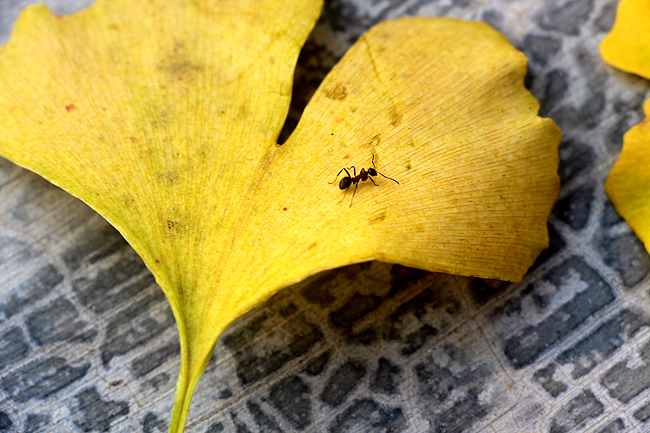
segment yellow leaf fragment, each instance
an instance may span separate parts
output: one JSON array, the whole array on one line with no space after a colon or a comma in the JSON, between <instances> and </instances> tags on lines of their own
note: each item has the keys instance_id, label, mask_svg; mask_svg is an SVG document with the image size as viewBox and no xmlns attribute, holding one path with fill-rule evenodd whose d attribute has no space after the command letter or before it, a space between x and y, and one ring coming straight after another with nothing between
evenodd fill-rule
<instances>
[{"instance_id":1,"label":"yellow leaf fragment","mask_svg":"<svg viewBox=\"0 0 650 433\"><path fill-rule=\"evenodd\" d=\"M602 41L600 45L601 55L606 62L619 69L650 79L650 0L620 0L614 25L611 31Z\"/></svg>"},{"instance_id":2,"label":"yellow leaf fragment","mask_svg":"<svg viewBox=\"0 0 650 433\"><path fill-rule=\"evenodd\" d=\"M637 235L644 243L646 250L650 251L650 170L650 124L648 118L650 114L650 99L643 106L647 118L624 135L622 152L618 160L614 165L605 185L606 191L618 213L627 221ZM620 0L615 23L613 29L603 40L600 45L601 53L605 61L620 69L650 79L650 0Z\"/></svg>"},{"instance_id":3,"label":"yellow leaf fragment","mask_svg":"<svg viewBox=\"0 0 650 433\"><path fill-rule=\"evenodd\" d=\"M646 119L628 131L624 136L622 153L610 172L605 184L606 191L618 213L624 218L644 244L646 249L650 252L650 122L650 100L647 100L644 105Z\"/></svg>"},{"instance_id":4,"label":"yellow leaf fragment","mask_svg":"<svg viewBox=\"0 0 650 433\"><path fill-rule=\"evenodd\" d=\"M321 1L257 0L232 2L100 0L90 9L72 17L54 18L41 6L29 8L19 21L13 38L0 54L0 155L34 171L86 202L116 227L144 260L168 298L180 329L182 361L170 431L182 431L192 393L219 336L230 322L286 286L322 270L377 259L434 271L518 281L548 242L546 222L559 188L557 171L560 131L551 120L537 118L538 102L522 87L527 59L487 24L434 18L406 18L380 24L361 37L320 86L291 137L282 147L275 144L289 106L293 68L300 48L318 16ZM372 167L398 184L379 175L341 192L336 175L343 167L356 174Z\"/></svg>"}]
</instances>

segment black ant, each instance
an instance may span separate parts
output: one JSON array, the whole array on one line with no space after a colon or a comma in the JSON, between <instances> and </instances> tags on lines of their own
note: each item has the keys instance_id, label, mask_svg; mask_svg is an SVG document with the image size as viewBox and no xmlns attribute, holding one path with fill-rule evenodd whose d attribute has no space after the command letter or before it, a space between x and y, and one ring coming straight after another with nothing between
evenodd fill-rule
<instances>
[{"instance_id":1,"label":"black ant","mask_svg":"<svg viewBox=\"0 0 650 433\"><path fill-rule=\"evenodd\" d=\"M335 179L335 181L328 183L333 184L342 172L345 171L347 175L340 180L339 185L340 190L347 190L343 198L353 183L355 187L350 205L351 206L359 184L362 181L370 180L376 187L377 185L372 178L374 176L380 175L387 179L391 180L398 184L400 183L396 180L386 176L376 170L374 160L374 154L372 154L372 165L374 166L367 169L361 168L360 172L357 176L355 166L350 167L353 171L354 175L350 175L349 171L345 167L340 170Z\"/></svg>"}]
</instances>

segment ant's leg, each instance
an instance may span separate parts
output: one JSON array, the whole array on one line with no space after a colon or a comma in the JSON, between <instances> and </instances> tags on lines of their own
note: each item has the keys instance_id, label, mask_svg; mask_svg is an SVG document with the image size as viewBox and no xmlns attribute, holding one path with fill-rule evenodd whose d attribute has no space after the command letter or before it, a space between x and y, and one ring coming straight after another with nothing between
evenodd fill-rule
<instances>
[{"instance_id":1,"label":"ant's leg","mask_svg":"<svg viewBox=\"0 0 650 433\"><path fill-rule=\"evenodd\" d=\"M353 170L354 175L353 178L356 178L357 174L356 176L356 170L355 166L351 166L350 169L354 169ZM348 174L349 176L349 173Z\"/></svg>"},{"instance_id":2,"label":"ant's leg","mask_svg":"<svg viewBox=\"0 0 650 433\"><path fill-rule=\"evenodd\" d=\"M340 201L337 203L341 203L344 199L346 196L349 189L348 187L345 191L344 195Z\"/></svg>"},{"instance_id":3,"label":"ant's leg","mask_svg":"<svg viewBox=\"0 0 650 433\"><path fill-rule=\"evenodd\" d=\"M338 178L338 177L341 173L341 172L345 171L348 177L350 177L350 174L346 168L342 168L338 173L336 176L334 181L327 184L334 184Z\"/></svg>"},{"instance_id":4,"label":"ant's leg","mask_svg":"<svg viewBox=\"0 0 650 433\"><path fill-rule=\"evenodd\" d=\"M376 169L374 161L374 152L372 155L372 162L371 160L373 167L374 168Z\"/></svg>"},{"instance_id":5,"label":"ant's leg","mask_svg":"<svg viewBox=\"0 0 650 433\"><path fill-rule=\"evenodd\" d=\"M371 176L368 176L368 179L371 180L372 183L376 186L378 185L376 184Z\"/></svg>"},{"instance_id":6,"label":"ant's leg","mask_svg":"<svg viewBox=\"0 0 650 433\"><path fill-rule=\"evenodd\" d=\"M342 172L346 169L344 168L342 168L337 174L334 181L327 184L334 184L338 178L338 177L341 173Z\"/></svg>"},{"instance_id":7,"label":"ant's leg","mask_svg":"<svg viewBox=\"0 0 650 433\"><path fill-rule=\"evenodd\" d=\"M352 205L353 200L356 193L357 188L358 188L359 183L358 181L355 185L355 187L351 201L349 207L353 206Z\"/></svg>"}]
</instances>

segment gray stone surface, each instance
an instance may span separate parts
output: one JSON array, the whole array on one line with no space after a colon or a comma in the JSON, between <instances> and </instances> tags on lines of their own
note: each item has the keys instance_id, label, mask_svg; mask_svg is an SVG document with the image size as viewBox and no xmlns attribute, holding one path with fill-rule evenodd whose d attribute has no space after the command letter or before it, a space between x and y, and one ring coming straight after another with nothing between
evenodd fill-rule
<instances>
[{"instance_id":1,"label":"gray stone surface","mask_svg":"<svg viewBox=\"0 0 650 433\"><path fill-rule=\"evenodd\" d=\"M323 15L300 57L286 137L321 79L357 38L376 22L405 15L447 16L483 20L505 34L530 59L526 85L541 103L540 114L553 118L563 129L560 157L561 194L548 223L552 242L519 285L436 274L380 263L366 263L326 272L286 289L227 328L195 393L187 430L193 433L244 432L483 432L650 432L650 256L607 199L602 184L621 148L623 132L643 118L641 105L650 94L650 82L607 67L599 57L597 45L614 21L615 0L385 0L326 0ZM119 234L85 205L35 175L0 158L0 432L166 432L179 365L179 342L171 311L148 270ZM29 3L25 0L0 0L0 43L6 42L19 11ZM69 13L87 5L87 1L52 0L47 3L57 13Z\"/></svg>"}]
</instances>

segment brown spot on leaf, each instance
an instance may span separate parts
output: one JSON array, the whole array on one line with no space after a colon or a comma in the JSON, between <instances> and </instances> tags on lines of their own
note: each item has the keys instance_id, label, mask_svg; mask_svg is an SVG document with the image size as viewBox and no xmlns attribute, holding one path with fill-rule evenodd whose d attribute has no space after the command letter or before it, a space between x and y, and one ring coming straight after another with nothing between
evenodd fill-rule
<instances>
[{"instance_id":1,"label":"brown spot on leaf","mask_svg":"<svg viewBox=\"0 0 650 433\"><path fill-rule=\"evenodd\" d=\"M185 47L181 42L175 42L172 52L158 63L158 67L159 69L170 73L172 79L181 80L193 81L196 76L196 73L202 70L203 66L199 64L193 63L189 56Z\"/></svg>"},{"instance_id":2,"label":"brown spot on leaf","mask_svg":"<svg viewBox=\"0 0 650 433\"><path fill-rule=\"evenodd\" d=\"M335 100L342 100L346 98L347 96L347 88L340 83L331 89L329 89L325 90L325 96L330 99Z\"/></svg>"},{"instance_id":3,"label":"brown spot on leaf","mask_svg":"<svg viewBox=\"0 0 650 433\"><path fill-rule=\"evenodd\" d=\"M173 184L178 181L179 177L179 173L173 170L167 170L165 171L160 171L156 172L156 177L162 181L163 181L169 185Z\"/></svg>"},{"instance_id":4,"label":"brown spot on leaf","mask_svg":"<svg viewBox=\"0 0 650 433\"><path fill-rule=\"evenodd\" d=\"M72 110L76 109L76 108L74 104L70 104L65 106L66 109L69 113Z\"/></svg>"},{"instance_id":5,"label":"brown spot on leaf","mask_svg":"<svg viewBox=\"0 0 650 433\"><path fill-rule=\"evenodd\" d=\"M375 224L384 221L386 218L387 214L385 210L382 211L373 215L372 218L369 219L369 224Z\"/></svg>"},{"instance_id":6,"label":"brown spot on leaf","mask_svg":"<svg viewBox=\"0 0 650 433\"><path fill-rule=\"evenodd\" d=\"M393 109L391 113L391 125L396 126L400 124L402 120L403 116L403 114L399 113L397 110Z\"/></svg>"}]
</instances>

